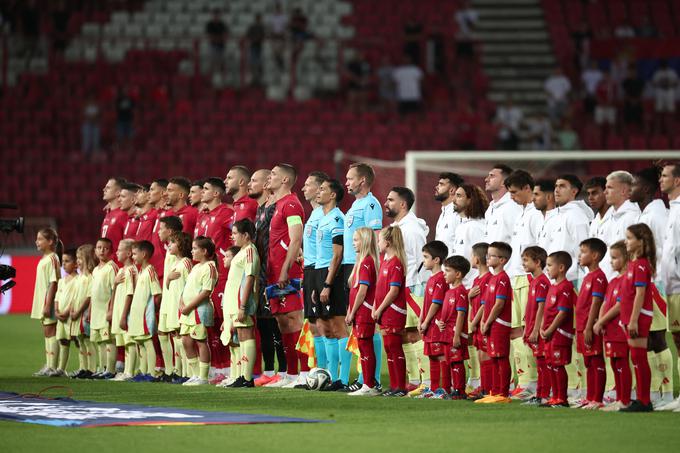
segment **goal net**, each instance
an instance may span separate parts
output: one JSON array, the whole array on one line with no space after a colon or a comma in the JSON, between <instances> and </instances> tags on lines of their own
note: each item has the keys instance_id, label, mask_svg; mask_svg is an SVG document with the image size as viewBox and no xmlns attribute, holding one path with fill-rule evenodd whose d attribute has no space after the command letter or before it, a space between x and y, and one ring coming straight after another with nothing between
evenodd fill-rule
<instances>
[{"instance_id":1,"label":"goal net","mask_svg":"<svg viewBox=\"0 0 680 453\"><path fill-rule=\"evenodd\" d=\"M401 160L385 160L350 154L340 151L336 152L335 161L338 175L343 176L349 165L355 162L365 162L373 166L376 173L376 179L372 192L383 203L391 187L396 186L406 186L413 190L416 196L415 213L430 225L432 235L440 211L440 203L434 200L434 192L440 172L456 172L468 182L484 188L484 178L494 164L504 164L514 169L523 169L532 174L535 180L546 178L554 178L560 174L569 173L576 174L584 183L593 176L605 176L614 170L626 170L632 172L670 160L680 160L680 151L625 150L627 151L520 151L516 152L494 151L407 151Z\"/></svg>"}]
</instances>

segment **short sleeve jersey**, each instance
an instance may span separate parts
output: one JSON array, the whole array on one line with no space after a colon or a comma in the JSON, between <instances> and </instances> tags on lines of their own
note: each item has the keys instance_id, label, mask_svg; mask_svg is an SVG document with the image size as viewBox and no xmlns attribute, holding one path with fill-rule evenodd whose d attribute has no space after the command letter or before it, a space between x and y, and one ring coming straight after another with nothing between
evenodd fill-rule
<instances>
[{"instance_id":1,"label":"short sleeve jersey","mask_svg":"<svg viewBox=\"0 0 680 453\"><path fill-rule=\"evenodd\" d=\"M118 271L118 266L111 260L106 263L95 267L92 273L91 301L90 324L92 329L99 329L106 328L108 324L106 317L109 302L112 296L115 278Z\"/></svg>"},{"instance_id":2,"label":"short sleeve jersey","mask_svg":"<svg viewBox=\"0 0 680 453\"><path fill-rule=\"evenodd\" d=\"M136 215L129 215L124 228L123 233L123 239L131 239L135 240L137 236L140 222Z\"/></svg>"},{"instance_id":3,"label":"short sleeve jersey","mask_svg":"<svg viewBox=\"0 0 680 453\"><path fill-rule=\"evenodd\" d=\"M620 316L622 324L626 325L630 322L637 288L642 287L646 288L644 299L640 315L652 316L653 305L652 292L650 288L652 280L652 272L650 264L646 258L639 258L629 262L619 288L619 294L618 299L621 304Z\"/></svg>"},{"instance_id":4,"label":"short sleeve jersey","mask_svg":"<svg viewBox=\"0 0 680 453\"><path fill-rule=\"evenodd\" d=\"M241 306L245 307L246 315L254 315L257 307L257 278L260 266L259 257L255 245L251 243L247 246L242 248L232 260L230 266L222 303L225 319L228 315L237 314ZM241 299L246 285L247 277L254 277L254 283L247 300Z\"/></svg>"},{"instance_id":5,"label":"short sleeve jersey","mask_svg":"<svg viewBox=\"0 0 680 453\"><path fill-rule=\"evenodd\" d=\"M366 196L355 200L350 208L345 215L344 231L343 236L343 264L354 264L356 260L356 253L352 245L353 235L356 230L361 227L366 227L379 231L382 227L383 214L382 207L380 203L370 191Z\"/></svg>"},{"instance_id":6,"label":"short sleeve jersey","mask_svg":"<svg viewBox=\"0 0 680 453\"><path fill-rule=\"evenodd\" d=\"M593 297L603 298L605 294L607 286L607 279L602 269L599 268L594 271L589 273L584 277L576 302L576 330L580 332L585 330L590 312Z\"/></svg>"},{"instance_id":7,"label":"short sleeve jersey","mask_svg":"<svg viewBox=\"0 0 680 453\"><path fill-rule=\"evenodd\" d=\"M606 341L627 342L627 338L626 333L619 324L620 320L620 314L618 314L605 325L603 338ZM617 304L617 299L619 295L619 291L623 276L619 275L609 282L603 303L604 314Z\"/></svg>"},{"instance_id":8,"label":"short sleeve jersey","mask_svg":"<svg viewBox=\"0 0 680 453\"><path fill-rule=\"evenodd\" d=\"M91 288L92 282L92 274L80 274L77 279L77 283L76 284L77 288L75 300L71 308L75 310L80 310L84 303L86 299L90 297Z\"/></svg>"},{"instance_id":9,"label":"short sleeve jersey","mask_svg":"<svg viewBox=\"0 0 680 453\"><path fill-rule=\"evenodd\" d=\"M558 346L567 346L571 345L574 337L574 320L573 315L576 296L573 285L569 280L566 279L558 284L551 285L546 298L546 305L544 309L543 329L547 329L552 323L559 312L563 312L567 315L552 336L550 342Z\"/></svg>"},{"instance_id":10,"label":"short sleeve jersey","mask_svg":"<svg viewBox=\"0 0 680 453\"><path fill-rule=\"evenodd\" d=\"M399 291L396 299L392 302L392 306L388 307L384 310L380 321L381 325L392 327L401 327L405 324L406 316L405 281L405 274L403 265L397 257L395 256L387 260L382 261L376 284L375 300L374 304L376 308L380 306L388 293L392 287L398 287Z\"/></svg>"},{"instance_id":11,"label":"short sleeve jersey","mask_svg":"<svg viewBox=\"0 0 680 453\"><path fill-rule=\"evenodd\" d=\"M154 325L155 311L154 300L154 296L161 294L160 282L153 266L149 265L140 270L135 287L129 315L128 328L128 334L132 336L144 336L152 333L149 327Z\"/></svg>"},{"instance_id":12,"label":"short sleeve jersey","mask_svg":"<svg viewBox=\"0 0 680 453\"><path fill-rule=\"evenodd\" d=\"M129 216L121 209L117 208L115 209L108 210L102 224L101 231L101 237L109 238L112 242L112 251L114 254L120 241L123 237L123 231Z\"/></svg>"},{"instance_id":13,"label":"short sleeve jersey","mask_svg":"<svg viewBox=\"0 0 680 453\"><path fill-rule=\"evenodd\" d=\"M253 199L246 195L233 202L233 215L232 224L240 220L245 218L249 219L255 223L256 218L256 214L258 209L258 204L257 200Z\"/></svg>"},{"instance_id":14,"label":"short sleeve jersey","mask_svg":"<svg viewBox=\"0 0 680 453\"><path fill-rule=\"evenodd\" d=\"M270 223L268 250L268 282L272 283L277 280L284 263L290 242L289 231L289 227L296 225L302 225L304 220L304 210L299 200L296 195L291 193L283 197L276 202L276 207ZM288 273L289 278L302 278L302 270L298 262L294 261Z\"/></svg>"},{"instance_id":15,"label":"short sleeve jersey","mask_svg":"<svg viewBox=\"0 0 680 453\"><path fill-rule=\"evenodd\" d=\"M43 311L46 301L48 291L50 284L58 282L60 275L59 270L60 268L59 259L55 253L50 253L41 257L36 270L36 276L31 314L32 319L43 319Z\"/></svg>"},{"instance_id":16,"label":"short sleeve jersey","mask_svg":"<svg viewBox=\"0 0 680 453\"><path fill-rule=\"evenodd\" d=\"M226 280L227 273L223 263L223 258L228 248L232 246L231 231L232 231L233 211L227 204L221 204L206 214L206 227L201 234L212 239L216 247L216 254L218 258L218 269L219 273L218 280Z\"/></svg>"},{"instance_id":17,"label":"short sleeve jersey","mask_svg":"<svg viewBox=\"0 0 680 453\"><path fill-rule=\"evenodd\" d=\"M155 209L150 209L149 211L139 217L139 225L137 230L137 234L135 240L139 241L144 240L151 241L154 227L158 216L158 211Z\"/></svg>"},{"instance_id":18,"label":"short sleeve jersey","mask_svg":"<svg viewBox=\"0 0 680 453\"><path fill-rule=\"evenodd\" d=\"M445 295L442 320L446 323L445 331L440 333L444 335L441 341L445 343L452 343L455 331L458 314L463 313L463 323L460 335L464 339L468 331L468 311L469 307L468 296L468 292L465 287L461 284L447 291Z\"/></svg>"},{"instance_id":19,"label":"short sleeve jersey","mask_svg":"<svg viewBox=\"0 0 680 453\"><path fill-rule=\"evenodd\" d=\"M124 308L126 297L134 295L134 290L137 277L137 271L136 266L130 265L119 269L118 274L124 277L122 282L118 283L115 290L112 312L111 331L112 334L121 334L125 333L120 327L120 322Z\"/></svg>"},{"instance_id":20,"label":"short sleeve jersey","mask_svg":"<svg viewBox=\"0 0 680 453\"><path fill-rule=\"evenodd\" d=\"M203 291L209 291L211 295L216 285L218 277L218 272L215 263L211 261L195 264L187 279L182 295L183 304L189 304ZM179 323L192 326L200 324L207 325L212 325L213 310L210 295L198 304L198 306L187 315L182 315Z\"/></svg>"},{"instance_id":21,"label":"short sleeve jersey","mask_svg":"<svg viewBox=\"0 0 680 453\"><path fill-rule=\"evenodd\" d=\"M179 217L182 221L183 231L188 234L193 235L195 227L197 222L198 216L198 211L194 206L186 205L181 208L175 212L173 211L168 212L168 215L174 215Z\"/></svg>"},{"instance_id":22,"label":"short sleeve jersey","mask_svg":"<svg viewBox=\"0 0 680 453\"><path fill-rule=\"evenodd\" d=\"M511 330L512 302L512 291L509 278L505 270L493 276L489 281L487 292L488 296L485 296L484 313L484 320L488 318L495 305L499 299L504 301L503 309L491 327L492 330L498 330L503 332Z\"/></svg>"},{"instance_id":23,"label":"short sleeve jersey","mask_svg":"<svg viewBox=\"0 0 680 453\"><path fill-rule=\"evenodd\" d=\"M60 311L68 310L75 299L77 292L77 275L75 275L71 278L65 277L60 279L58 282L57 292L55 296L55 306Z\"/></svg>"},{"instance_id":24,"label":"short sleeve jersey","mask_svg":"<svg viewBox=\"0 0 680 453\"><path fill-rule=\"evenodd\" d=\"M524 338L527 340L535 327L537 312L540 304L544 304L544 309L548 291L551 285L549 280L546 274L542 273L539 277L532 279L529 286L527 301L525 312L525 320Z\"/></svg>"},{"instance_id":25,"label":"short sleeve jersey","mask_svg":"<svg viewBox=\"0 0 680 453\"><path fill-rule=\"evenodd\" d=\"M482 306L483 296L487 292L488 288L488 284L490 280L493 275L490 271L484 274L484 275L476 277L473 282L472 287L479 287L480 291L478 295L474 297L470 300L470 311L471 317L474 317Z\"/></svg>"},{"instance_id":26,"label":"short sleeve jersey","mask_svg":"<svg viewBox=\"0 0 680 453\"><path fill-rule=\"evenodd\" d=\"M350 289L349 304L351 309L353 309L358 291L360 285L365 285L367 289L364 301L358 301L362 305L358 310L355 317L356 323L372 323L371 312L374 305L377 277L375 263L371 256L366 256L361 262L357 269L357 275L354 276L354 283Z\"/></svg>"},{"instance_id":27,"label":"short sleeve jersey","mask_svg":"<svg viewBox=\"0 0 680 453\"><path fill-rule=\"evenodd\" d=\"M440 271L430 277L426 283L421 314L421 319L424 320L433 304L438 304L440 308L431 322L423 337L424 342L438 342L438 336L439 330L434 321L442 319L443 307L448 286L445 280L443 272Z\"/></svg>"},{"instance_id":28,"label":"short sleeve jersey","mask_svg":"<svg viewBox=\"0 0 680 453\"><path fill-rule=\"evenodd\" d=\"M183 258L176 261L171 271L177 271L180 275L177 279L173 280L169 283L169 288L163 288L163 294L161 304L160 313L166 315L166 326L171 329L178 329L180 325L179 303L187 280L193 266L190 258Z\"/></svg>"},{"instance_id":29,"label":"short sleeve jersey","mask_svg":"<svg viewBox=\"0 0 680 453\"><path fill-rule=\"evenodd\" d=\"M320 269L329 267L333 256L333 245L335 241L339 241L339 237L343 236L344 230L344 225L345 217L339 208L335 207L321 218L319 221L316 238L316 253L315 268Z\"/></svg>"},{"instance_id":30,"label":"short sleeve jersey","mask_svg":"<svg viewBox=\"0 0 680 453\"><path fill-rule=\"evenodd\" d=\"M157 217L152 232L151 241L154 247L154 253L149 261L154 267L160 279L162 280L164 271L163 266L166 253L166 244L161 241L158 232L160 221L161 218L172 215L172 211L166 210L158 210Z\"/></svg>"},{"instance_id":31,"label":"short sleeve jersey","mask_svg":"<svg viewBox=\"0 0 680 453\"><path fill-rule=\"evenodd\" d=\"M324 216L323 212L323 208L320 206L312 210L304 228L303 239L303 250L304 266L314 266L317 255L316 243L318 226L320 219Z\"/></svg>"}]
</instances>

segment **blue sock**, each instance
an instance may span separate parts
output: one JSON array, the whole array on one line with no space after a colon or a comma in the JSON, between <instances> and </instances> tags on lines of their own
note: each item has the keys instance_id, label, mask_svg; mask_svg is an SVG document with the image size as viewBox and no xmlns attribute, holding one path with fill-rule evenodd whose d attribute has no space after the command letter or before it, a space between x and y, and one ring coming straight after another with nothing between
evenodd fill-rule
<instances>
[{"instance_id":1,"label":"blue sock","mask_svg":"<svg viewBox=\"0 0 680 453\"><path fill-rule=\"evenodd\" d=\"M327 368L326 346L325 347L326 338L322 336L314 336L314 342L316 361L316 366L319 368Z\"/></svg>"},{"instance_id":2,"label":"blue sock","mask_svg":"<svg viewBox=\"0 0 680 453\"><path fill-rule=\"evenodd\" d=\"M373 337L373 344L376 357L376 364L375 379L378 384L381 380L382 356L383 346L382 339L379 333L375 333Z\"/></svg>"},{"instance_id":3,"label":"blue sock","mask_svg":"<svg viewBox=\"0 0 680 453\"><path fill-rule=\"evenodd\" d=\"M338 339L334 338L325 338L325 347L327 363L327 368L334 383L338 378L339 353L338 344Z\"/></svg>"},{"instance_id":4,"label":"blue sock","mask_svg":"<svg viewBox=\"0 0 680 453\"><path fill-rule=\"evenodd\" d=\"M348 341L348 337L346 337L338 340L338 345L340 360L340 379L344 385L349 385L349 378L352 359L352 353L346 349Z\"/></svg>"}]
</instances>

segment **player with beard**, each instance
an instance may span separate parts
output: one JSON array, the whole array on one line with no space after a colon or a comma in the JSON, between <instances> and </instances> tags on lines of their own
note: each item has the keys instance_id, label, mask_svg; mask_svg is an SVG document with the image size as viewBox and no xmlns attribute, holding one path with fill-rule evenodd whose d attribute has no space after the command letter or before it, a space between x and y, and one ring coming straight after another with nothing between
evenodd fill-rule
<instances>
[{"instance_id":1,"label":"player with beard","mask_svg":"<svg viewBox=\"0 0 680 453\"><path fill-rule=\"evenodd\" d=\"M607 203L605 195L606 183L606 178L598 176L592 178L586 182L585 186L587 203L593 211L595 216L590 225L589 236L605 241L608 236L607 231L610 225L612 211Z\"/></svg>"},{"instance_id":2,"label":"player with beard","mask_svg":"<svg viewBox=\"0 0 680 453\"><path fill-rule=\"evenodd\" d=\"M152 264L158 276L160 281L163 281L164 265L166 249L159 236L158 231L160 225L159 220L168 215L173 215L167 209L167 191L168 179L156 179L151 183L149 193L148 202L151 207L156 210L157 218L153 226L150 240L154 248L154 253L150 260L150 264Z\"/></svg>"},{"instance_id":3,"label":"player with beard","mask_svg":"<svg viewBox=\"0 0 680 453\"><path fill-rule=\"evenodd\" d=\"M552 233L552 229L555 225L555 220L557 212L555 208L554 190L555 188L554 181L545 179L536 182L534 187L532 200L535 207L543 215L543 220L538 233L538 246L546 250Z\"/></svg>"},{"instance_id":4,"label":"player with beard","mask_svg":"<svg viewBox=\"0 0 680 453\"><path fill-rule=\"evenodd\" d=\"M233 217L232 224L239 220L246 218L254 222L258 207L258 202L248 196L248 186L251 176L251 172L247 167L240 165L236 165L229 170L224 181L227 193L233 200Z\"/></svg>"},{"instance_id":5,"label":"player with beard","mask_svg":"<svg viewBox=\"0 0 680 453\"><path fill-rule=\"evenodd\" d=\"M282 378L287 366L279 327L271 312L268 300L266 299L264 291L260 289L259 293L258 309L256 318L263 364L263 371L260 377L255 380L255 386L261 386L276 382ZM267 262L269 242L269 232L271 220L276 208L276 204L268 185L270 169L261 169L254 172L248 184L248 196L259 204L256 216L256 238L255 242L260 258L260 272L258 280L258 287L263 289L266 285L267 275ZM274 373L275 355L280 374Z\"/></svg>"},{"instance_id":6,"label":"player with beard","mask_svg":"<svg viewBox=\"0 0 680 453\"><path fill-rule=\"evenodd\" d=\"M123 239L136 239L139 223L137 216L137 212L136 201L137 193L141 190L141 186L137 185L138 184L127 182L122 188L119 197L120 208L127 214L128 218L127 218L123 232Z\"/></svg>"},{"instance_id":7,"label":"player with beard","mask_svg":"<svg viewBox=\"0 0 680 453\"><path fill-rule=\"evenodd\" d=\"M275 166L269 176L269 187L276 202L276 207L270 223L267 268L267 286L274 285L280 290L290 290L287 294L269 299L271 311L278 323L282 336L287 365L287 373L277 382L267 386L293 388L297 385L306 385L306 375L309 370L307 355L300 351L296 351L296 345L300 335L303 320L302 313L303 305L299 291L291 291L291 280L301 279L303 275L298 258L302 245L304 210L299 200L292 190L297 179L297 172L293 166L281 163Z\"/></svg>"},{"instance_id":8,"label":"player with beard","mask_svg":"<svg viewBox=\"0 0 680 453\"><path fill-rule=\"evenodd\" d=\"M512 200L510 194L504 184L504 180L512 173L512 169L502 164L498 164L493 166L485 179L485 190L490 194L491 198L489 205L485 214L486 224L486 229L484 238L484 242L491 243L496 241L510 243L515 220L516 218L521 216L521 209L519 205Z\"/></svg>"},{"instance_id":9,"label":"player with beard","mask_svg":"<svg viewBox=\"0 0 680 453\"><path fill-rule=\"evenodd\" d=\"M455 233L456 241L453 249L448 253L451 255L458 255L470 260L472 259L472 249L475 244L483 242L486 223L484 216L489 204L487 196L481 188L475 185L469 184L464 184L456 190L454 205L456 211L461 218L461 221L457 228ZM466 288L470 289L474 280L478 275L477 269L471 269L463 278L463 283Z\"/></svg>"},{"instance_id":10,"label":"player with beard","mask_svg":"<svg viewBox=\"0 0 680 453\"><path fill-rule=\"evenodd\" d=\"M167 188L167 193L169 209L172 211L171 215L179 216L183 224L183 231L189 234L193 234L197 222L198 212L197 208L187 204L191 183L186 178L180 177L170 178Z\"/></svg>"},{"instance_id":11,"label":"player with beard","mask_svg":"<svg viewBox=\"0 0 680 453\"><path fill-rule=\"evenodd\" d=\"M435 239L441 241L446 245L450 255L451 255L454 248L455 240L455 231L461 220L460 216L455 210L455 192L464 182L463 178L456 173L444 172L439 175L438 183L435 187L434 199L441 203L441 212L437 222L436 228Z\"/></svg>"},{"instance_id":12,"label":"player with beard","mask_svg":"<svg viewBox=\"0 0 680 453\"><path fill-rule=\"evenodd\" d=\"M118 177L113 177L108 180L103 190L103 200L107 203L104 209L106 214L101 227L101 237L105 237L111 240L113 250L111 251L115 254L119 243L123 238L123 232L127 219L127 215L124 211L120 209L119 195L123 186L127 182L124 178Z\"/></svg>"},{"instance_id":13,"label":"player with beard","mask_svg":"<svg viewBox=\"0 0 680 453\"><path fill-rule=\"evenodd\" d=\"M203 194L203 187L205 182L204 178L199 180L196 180L191 183L191 187L189 193L189 203L192 207L196 208L198 212L197 217L196 225L194 229L193 237L201 236L201 231L205 230L207 221L206 206L201 201Z\"/></svg>"},{"instance_id":14,"label":"player with beard","mask_svg":"<svg viewBox=\"0 0 680 453\"><path fill-rule=\"evenodd\" d=\"M149 201L149 197L150 185L144 184L138 192L135 203L137 208L137 212L139 224L135 240L137 241L144 240L151 241L153 228L155 224L158 214L157 210L153 207Z\"/></svg>"}]
</instances>

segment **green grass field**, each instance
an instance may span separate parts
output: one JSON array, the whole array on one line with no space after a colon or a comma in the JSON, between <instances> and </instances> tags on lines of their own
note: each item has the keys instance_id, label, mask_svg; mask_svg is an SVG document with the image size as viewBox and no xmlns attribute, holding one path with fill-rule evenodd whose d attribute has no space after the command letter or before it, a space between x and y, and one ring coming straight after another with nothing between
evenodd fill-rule
<instances>
[{"instance_id":1,"label":"green grass field","mask_svg":"<svg viewBox=\"0 0 680 453\"><path fill-rule=\"evenodd\" d=\"M465 401L353 398L340 394L259 388L226 390L212 387L186 387L164 384L75 381L58 378L35 378L30 376L42 363L43 344L38 324L24 316L2 316L0 320L1 357L0 362L0 390L22 393L39 391L50 385L68 385L76 399L210 410L302 417L335 421L327 424L305 424L151 427L62 428L11 422L0 422L0 452L123 452L192 452L224 451L234 448L238 451L352 451L491 451L496 452L541 450L556 451L671 451L680 441L680 413L627 414L594 412L568 409L547 409L523 407L517 404L481 407Z\"/></svg>"}]
</instances>

